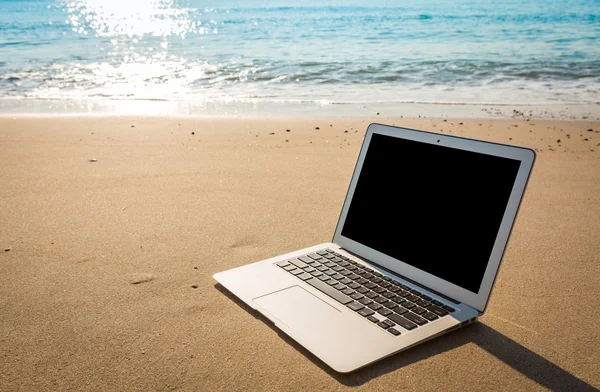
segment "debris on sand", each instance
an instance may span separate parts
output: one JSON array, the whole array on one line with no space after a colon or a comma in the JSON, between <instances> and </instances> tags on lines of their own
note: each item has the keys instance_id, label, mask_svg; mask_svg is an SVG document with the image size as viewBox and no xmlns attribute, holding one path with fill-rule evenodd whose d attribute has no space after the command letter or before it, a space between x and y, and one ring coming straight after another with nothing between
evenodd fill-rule
<instances>
[{"instance_id":1,"label":"debris on sand","mask_svg":"<svg viewBox=\"0 0 600 392\"><path fill-rule=\"evenodd\" d=\"M195 135L195 132L191 132L191 135Z\"/></svg>"},{"instance_id":2,"label":"debris on sand","mask_svg":"<svg viewBox=\"0 0 600 392\"><path fill-rule=\"evenodd\" d=\"M198 288L198 285L191 285L191 288L196 289Z\"/></svg>"},{"instance_id":3,"label":"debris on sand","mask_svg":"<svg viewBox=\"0 0 600 392\"><path fill-rule=\"evenodd\" d=\"M274 134L276 133L273 132L269 133L269 135L276 135Z\"/></svg>"},{"instance_id":4,"label":"debris on sand","mask_svg":"<svg viewBox=\"0 0 600 392\"><path fill-rule=\"evenodd\" d=\"M593 130L594 129L590 128L586 130L589 132L593 132Z\"/></svg>"},{"instance_id":5,"label":"debris on sand","mask_svg":"<svg viewBox=\"0 0 600 392\"><path fill-rule=\"evenodd\" d=\"M8 252L12 249L10 248L5 248L4 251L6 252Z\"/></svg>"},{"instance_id":6,"label":"debris on sand","mask_svg":"<svg viewBox=\"0 0 600 392\"><path fill-rule=\"evenodd\" d=\"M90 162L97 162L97 159L95 158L93 158L88 161Z\"/></svg>"},{"instance_id":7,"label":"debris on sand","mask_svg":"<svg viewBox=\"0 0 600 392\"><path fill-rule=\"evenodd\" d=\"M286 129L286 132L291 132L291 130L290 129Z\"/></svg>"},{"instance_id":8,"label":"debris on sand","mask_svg":"<svg viewBox=\"0 0 600 392\"><path fill-rule=\"evenodd\" d=\"M316 130L320 130L320 128L319 127L315 127Z\"/></svg>"}]
</instances>

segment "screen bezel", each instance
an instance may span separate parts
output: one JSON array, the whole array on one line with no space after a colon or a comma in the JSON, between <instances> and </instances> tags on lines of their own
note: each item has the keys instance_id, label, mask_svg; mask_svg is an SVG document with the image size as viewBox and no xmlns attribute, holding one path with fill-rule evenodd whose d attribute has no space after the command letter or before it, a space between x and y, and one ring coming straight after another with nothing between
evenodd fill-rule
<instances>
[{"instance_id":1,"label":"screen bezel","mask_svg":"<svg viewBox=\"0 0 600 392\"><path fill-rule=\"evenodd\" d=\"M336 228L332 242L353 253L400 275L413 280L453 299L466 304L484 313L516 216L535 158L535 152L531 149L417 130L374 123L368 127ZM349 208L371 139L374 134L378 134L469 151L518 160L521 162L490 257L478 294L474 293L463 288L357 242L341 235ZM435 208L441 207L437 204Z\"/></svg>"}]
</instances>

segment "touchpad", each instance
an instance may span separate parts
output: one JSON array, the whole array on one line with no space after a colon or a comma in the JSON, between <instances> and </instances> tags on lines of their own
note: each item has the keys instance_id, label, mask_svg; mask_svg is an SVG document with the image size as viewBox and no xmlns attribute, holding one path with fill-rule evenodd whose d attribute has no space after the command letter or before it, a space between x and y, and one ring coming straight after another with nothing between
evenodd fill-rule
<instances>
[{"instance_id":1,"label":"touchpad","mask_svg":"<svg viewBox=\"0 0 600 392\"><path fill-rule=\"evenodd\" d=\"M297 330L307 330L307 328L312 328L316 325L327 325L328 319L336 319L339 315L341 311L327 303L299 286L295 286L254 299L253 301L259 305L272 315L291 328Z\"/></svg>"}]
</instances>

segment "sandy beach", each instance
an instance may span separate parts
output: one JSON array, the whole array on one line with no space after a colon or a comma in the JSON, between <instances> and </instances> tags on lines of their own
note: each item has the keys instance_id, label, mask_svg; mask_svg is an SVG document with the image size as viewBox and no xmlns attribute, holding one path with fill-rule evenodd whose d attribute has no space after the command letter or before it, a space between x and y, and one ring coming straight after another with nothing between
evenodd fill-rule
<instances>
[{"instance_id":1,"label":"sandy beach","mask_svg":"<svg viewBox=\"0 0 600 392\"><path fill-rule=\"evenodd\" d=\"M432 391L454 390L595 390L600 387L600 310L596 305L600 291L600 123L587 121L501 120L362 117L349 118L118 117L116 116L2 116L0 124L0 391L155 391L182 390L186 391L407 390ZM486 315L474 324L347 375L336 374L216 284L211 274L331 239L366 128L372 121L535 148L539 153Z\"/></svg>"}]
</instances>

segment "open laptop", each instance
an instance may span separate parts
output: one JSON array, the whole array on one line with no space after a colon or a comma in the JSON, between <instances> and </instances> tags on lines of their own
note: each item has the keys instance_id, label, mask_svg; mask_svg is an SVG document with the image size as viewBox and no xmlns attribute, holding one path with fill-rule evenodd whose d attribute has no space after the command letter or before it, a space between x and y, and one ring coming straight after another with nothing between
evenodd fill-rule
<instances>
[{"instance_id":1,"label":"open laptop","mask_svg":"<svg viewBox=\"0 0 600 392\"><path fill-rule=\"evenodd\" d=\"M469 323L484 313L535 158L534 151L524 148L372 123L368 128L332 241L215 274L214 278L223 286L336 371L349 372Z\"/></svg>"}]
</instances>

